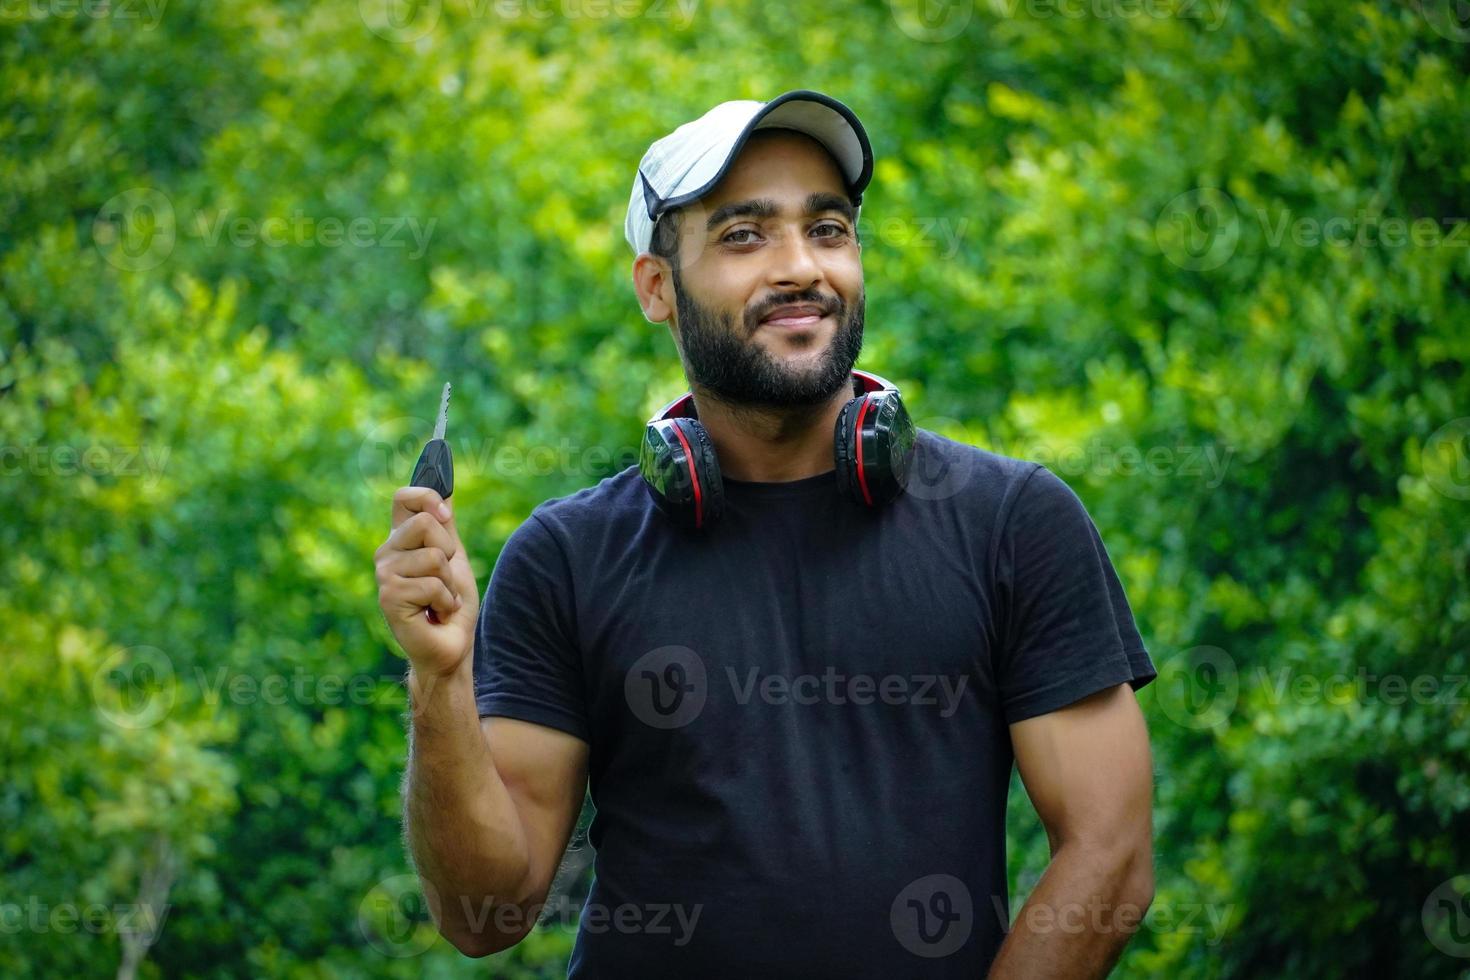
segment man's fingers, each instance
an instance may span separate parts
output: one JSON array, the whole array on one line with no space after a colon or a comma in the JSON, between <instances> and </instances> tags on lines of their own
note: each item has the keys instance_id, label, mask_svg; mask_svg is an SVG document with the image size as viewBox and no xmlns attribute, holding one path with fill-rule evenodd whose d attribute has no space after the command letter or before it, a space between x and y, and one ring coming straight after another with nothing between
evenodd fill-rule
<instances>
[{"instance_id":1,"label":"man's fingers","mask_svg":"<svg viewBox=\"0 0 1470 980\"><path fill-rule=\"evenodd\" d=\"M451 614L460 607L460 601L443 581L435 577L399 578L390 584L394 598L402 603L416 615L421 608L432 607L441 620L447 620Z\"/></svg>"},{"instance_id":2,"label":"man's fingers","mask_svg":"<svg viewBox=\"0 0 1470 980\"><path fill-rule=\"evenodd\" d=\"M405 578L433 577L442 581L453 591L459 592L450 559L441 548L428 546L408 551L395 552L378 565L377 573L380 586L385 584L394 576Z\"/></svg>"},{"instance_id":3,"label":"man's fingers","mask_svg":"<svg viewBox=\"0 0 1470 980\"><path fill-rule=\"evenodd\" d=\"M394 493L392 513L392 526L394 530L416 513L429 513L442 522L452 520L452 508L435 490L425 487L401 487Z\"/></svg>"},{"instance_id":4,"label":"man's fingers","mask_svg":"<svg viewBox=\"0 0 1470 980\"><path fill-rule=\"evenodd\" d=\"M434 547L443 551L451 559L459 550L458 539L451 526L446 526L429 513L420 512L411 516L395 528L379 551L379 559L390 557L384 552L399 551L410 551L425 547Z\"/></svg>"}]
</instances>

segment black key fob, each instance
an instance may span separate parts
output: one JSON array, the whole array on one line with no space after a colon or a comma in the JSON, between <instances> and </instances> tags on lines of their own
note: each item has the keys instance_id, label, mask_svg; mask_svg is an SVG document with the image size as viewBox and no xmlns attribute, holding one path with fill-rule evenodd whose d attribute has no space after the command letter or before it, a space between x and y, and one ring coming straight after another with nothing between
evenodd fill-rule
<instances>
[{"instance_id":1,"label":"black key fob","mask_svg":"<svg viewBox=\"0 0 1470 980\"><path fill-rule=\"evenodd\" d=\"M446 440L437 438L429 441L425 446L415 466L411 482L411 486L433 488L442 498L447 499L453 494L453 466L450 448Z\"/></svg>"}]
</instances>

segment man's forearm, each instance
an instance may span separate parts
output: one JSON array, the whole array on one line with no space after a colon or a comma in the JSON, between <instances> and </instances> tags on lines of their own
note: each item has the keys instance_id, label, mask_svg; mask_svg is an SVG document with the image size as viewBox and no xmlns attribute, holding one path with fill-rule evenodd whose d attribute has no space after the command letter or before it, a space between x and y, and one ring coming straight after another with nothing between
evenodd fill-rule
<instances>
[{"instance_id":1,"label":"man's forearm","mask_svg":"<svg viewBox=\"0 0 1470 980\"><path fill-rule=\"evenodd\" d=\"M1106 976L1135 932L1153 897L1152 856L1148 849L1119 854L1075 845L1059 847L1037 885L1020 911L990 970L989 980L1009 980L1041 976L1053 978L1091 978Z\"/></svg>"},{"instance_id":2,"label":"man's forearm","mask_svg":"<svg viewBox=\"0 0 1470 980\"><path fill-rule=\"evenodd\" d=\"M410 751L405 783L405 824L409 847L439 929L463 952L480 956L513 944L526 932L520 915L496 915L496 908L520 904L529 897L519 894L528 879L529 852L514 801L494 767L492 755L480 727L468 662L463 669L445 678L422 678L410 672L408 683L411 711Z\"/></svg>"}]
</instances>

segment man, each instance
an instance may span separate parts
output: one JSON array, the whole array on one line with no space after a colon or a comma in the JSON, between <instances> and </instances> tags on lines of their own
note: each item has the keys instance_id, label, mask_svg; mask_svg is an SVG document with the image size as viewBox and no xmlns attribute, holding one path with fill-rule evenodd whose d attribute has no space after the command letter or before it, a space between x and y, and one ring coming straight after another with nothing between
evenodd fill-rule
<instances>
[{"instance_id":1,"label":"man","mask_svg":"<svg viewBox=\"0 0 1470 980\"><path fill-rule=\"evenodd\" d=\"M597 864L568 972L571 977L978 977L1099 977L1110 969L1152 898L1151 765L1145 726L1132 692L1155 676L1115 571L1078 498L1047 469L917 431L909 491L871 508L838 494L833 428L850 398L865 318L856 208L873 169L867 136L854 114L829 96L801 91L768 102L727 102L651 146L636 175L625 231L634 251L633 282L646 319L669 325L722 475L723 517L693 530L660 513L637 467L540 507L509 537L481 604L449 506L430 490L406 487L394 496L393 531L377 555L381 607L411 661L412 744L405 790L409 846L441 932L469 956L513 946L532 928L567 844L590 776ZM1005 877L1005 803L1013 760L1050 837L1052 861L1011 926Z\"/></svg>"}]
</instances>

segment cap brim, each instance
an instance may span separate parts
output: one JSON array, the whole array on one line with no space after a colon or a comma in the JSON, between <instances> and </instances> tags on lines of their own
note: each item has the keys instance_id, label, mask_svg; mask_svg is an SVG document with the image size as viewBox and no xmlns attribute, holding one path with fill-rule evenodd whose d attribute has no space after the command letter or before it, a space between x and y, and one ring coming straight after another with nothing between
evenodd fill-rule
<instances>
[{"instance_id":1,"label":"cap brim","mask_svg":"<svg viewBox=\"0 0 1470 980\"><path fill-rule=\"evenodd\" d=\"M752 133L760 129L781 128L802 132L819 141L832 155L839 165L854 205L860 205L862 194L872 177L873 159L871 147L862 124L846 105L821 93L805 90L795 90L781 95L761 106L722 155L709 154L703 166L694 166L684 176L674 194L660 201L645 201L651 222L663 213L698 199L711 191L727 173Z\"/></svg>"}]
</instances>

